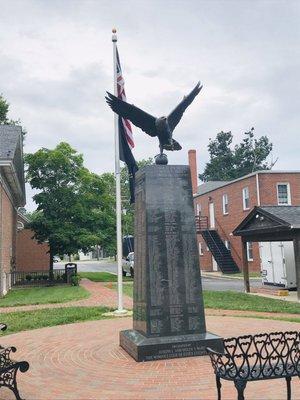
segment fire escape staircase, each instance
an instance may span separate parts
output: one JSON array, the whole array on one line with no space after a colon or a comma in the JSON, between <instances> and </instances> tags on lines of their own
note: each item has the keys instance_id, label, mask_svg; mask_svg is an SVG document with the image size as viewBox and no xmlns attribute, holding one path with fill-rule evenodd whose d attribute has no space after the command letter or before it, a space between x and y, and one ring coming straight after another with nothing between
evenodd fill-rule
<instances>
[{"instance_id":1,"label":"fire escape staircase","mask_svg":"<svg viewBox=\"0 0 300 400\"><path fill-rule=\"evenodd\" d=\"M240 272L238 267L230 252L225 245L216 229L208 229L208 217L196 216L196 223L197 233L201 234L217 264L222 273L228 274L232 274Z\"/></svg>"}]
</instances>

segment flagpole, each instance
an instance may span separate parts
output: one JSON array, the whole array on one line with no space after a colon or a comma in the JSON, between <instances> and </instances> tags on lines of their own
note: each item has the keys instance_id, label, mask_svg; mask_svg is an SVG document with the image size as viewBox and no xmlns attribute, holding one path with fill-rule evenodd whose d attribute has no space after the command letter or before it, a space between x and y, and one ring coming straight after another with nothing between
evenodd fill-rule
<instances>
[{"instance_id":1,"label":"flagpole","mask_svg":"<svg viewBox=\"0 0 300 400\"><path fill-rule=\"evenodd\" d=\"M118 307L115 313L120 314L126 313L127 311L123 309L123 292L122 259L122 237L121 214L121 188L120 175L119 138L118 115L114 112L114 119L115 141L115 167L116 189L116 213L117 247L117 255L118 277ZM113 29L112 32L113 51L114 79L114 94L117 98L118 95L117 86L117 50L116 46L117 40L116 29Z\"/></svg>"}]
</instances>

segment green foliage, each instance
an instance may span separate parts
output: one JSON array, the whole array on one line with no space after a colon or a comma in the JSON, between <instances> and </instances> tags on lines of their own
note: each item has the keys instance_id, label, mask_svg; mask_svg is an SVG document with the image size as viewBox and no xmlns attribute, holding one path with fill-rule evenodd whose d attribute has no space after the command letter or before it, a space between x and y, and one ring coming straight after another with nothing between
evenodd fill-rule
<instances>
[{"instance_id":1,"label":"green foliage","mask_svg":"<svg viewBox=\"0 0 300 400\"><path fill-rule=\"evenodd\" d=\"M80 249L86 252L90 250L91 246L98 244L104 246L115 236L115 222L114 199L106 178L90 172L84 167L82 155L77 153L69 144L62 142L54 150L43 148L32 154L26 154L25 159L27 166L27 180L33 188L39 191L33 198L37 205L37 211L31 215L30 227L34 230L34 237L39 242L49 241L51 260L50 271L53 267L52 259L55 254L69 254L76 253Z\"/></svg>"},{"instance_id":2,"label":"green foliage","mask_svg":"<svg viewBox=\"0 0 300 400\"><path fill-rule=\"evenodd\" d=\"M121 170L121 182L122 204L122 211L123 209L122 219L123 235L134 235L134 205L130 204L129 178L127 167L123 167ZM153 158L148 158L137 162L139 170L145 166L153 164Z\"/></svg>"},{"instance_id":3,"label":"green foliage","mask_svg":"<svg viewBox=\"0 0 300 400\"><path fill-rule=\"evenodd\" d=\"M232 150L232 144L233 136L231 132L222 132L218 133L215 139L210 141L208 145L208 149L210 156L210 160L206 165L203 174L199 174L199 178L203 181L218 180L232 180L258 170L264 170L271 169L272 165L268 164L266 160L271 151L273 146L266 135L256 139L254 136L254 128L251 128L251 130L244 133L244 138L240 144L236 144Z\"/></svg>"},{"instance_id":4,"label":"green foliage","mask_svg":"<svg viewBox=\"0 0 300 400\"><path fill-rule=\"evenodd\" d=\"M90 297L90 295L88 291L82 287L62 286L53 286L49 287L39 287L19 289L14 289L8 292L6 296L0 299L0 307L9 307L25 305L45 304L56 303L64 303L70 301L78 300Z\"/></svg>"},{"instance_id":5,"label":"green foliage","mask_svg":"<svg viewBox=\"0 0 300 400\"><path fill-rule=\"evenodd\" d=\"M20 120L13 120L8 118L9 106L10 106L8 102L6 101L2 95L0 95L0 124L21 125L20 124ZM22 129L23 136L25 136L26 132L27 131Z\"/></svg>"},{"instance_id":6,"label":"green foliage","mask_svg":"<svg viewBox=\"0 0 300 400\"><path fill-rule=\"evenodd\" d=\"M0 124L9 124L9 121L7 117L9 109L9 105L7 101L4 99L2 95L0 95Z\"/></svg>"},{"instance_id":7,"label":"green foliage","mask_svg":"<svg viewBox=\"0 0 300 400\"><path fill-rule=\"evenodd\" d=\"M79 286L80 281L81 279L79 275L75 274L73 274L71 278L71 282L72 286Z\"/></svg>"}]
</instances>

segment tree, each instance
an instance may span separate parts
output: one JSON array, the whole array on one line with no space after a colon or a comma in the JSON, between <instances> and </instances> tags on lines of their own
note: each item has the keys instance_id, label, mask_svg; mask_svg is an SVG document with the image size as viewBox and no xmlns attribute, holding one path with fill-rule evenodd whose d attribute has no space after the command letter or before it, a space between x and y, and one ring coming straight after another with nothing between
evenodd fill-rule
<instances>
[{"instance_id":1,"label":"tree","mask_svg":"<svg viewBox=\"0 0 300 400\"><path fill-rule=\"evenodd\" d=\"M0 124L8 124L9 122L7 115L9 110L9 106L8 102L4 99L2 95L0 95Z\"/></svg>"},{"instance_id":2,"label":"tree","mask_svg":"<svg viewBox=\"0 0 300 400\"><path fill-rule=\"evenodd\" d=\"M20 120L13 120L8 118L9 106L10 106L8 102L4 99L3 95L0 95L0 124L19 125L21 124ZM24 129L22 129L23 138L26 134L26 130Z\"/></svg>"},{"instance_id":3,"label":"tree","mask_svg":"<svg viewBox=\"0 0 300 400\"><path fill-rule=\"evenodd\" d=\"M126 166L121 168L121 189L122 211L122 231L123 235L134 235L134 205L130 204L129 178L128 174L128 170ZM109 188L109 192L114 199L113 201L114 211L115 209L115 177L113 173L106 173L101 175L102 179L106 181ZM114 230L114 236L111 238L109 243L106 243L106 248L108 248L111 254L116 254L116 234ZM138 167L141 168L148 165L154 164L152 158L148 158L137 162Z\"/></svg>"},{"instance_id":4,"label":"tree","mask_svg":"<svg viewBox=\"0 0 300 400\"><path fill-rule=\"evenodd\" d=\"M121 183L122 205L122 219L123 235L134 235L134 205L130 204L129 180L128 170L126 166L121 169ZM145 166L153 164L153 158L148 158L137 162L138 167L139 169Z\"/></svg>"},{"instance_id":5,"label":"tree","mask_svg":"<svg viewBox=\"0 0 300 400\"><path fill-rule=\"evenodd\" d=\"M210 141L208 145L208 150L210 154L210 160L206 165L203 174L199 174L199 178L203 181L218 180L232 180L258 170L266 170L272 168L272 164L269 164L266 160L272 150L273 146L266 135L256 139L254 136L254 128L251 128L250 131L244 133L245 136L241 143L238 144L232 149L233 136L231 132L221 132L217 134L216 139Z\"/></svg>"},{"instance_id":6,"label":"tree","mask_svg":"<svg viewBox=\"0 0 300 400\"><path fill-rule=\"evenodd\" d=\"M34 237L39 243L48 241L50 255L49 276L53 276L53 257L57 254L72 254L79 250L88 251L93 245L106 243L113 232L115 224L113 201L107 182L100 176L89 172L83 165L83 157L67 143L61 143L53 150L43 148L32 154L26 154L25 159L27 166L27 180L33 188L40 191L32 197L37 205L37 210L29 224L34 231Z\"/></svg>"}]
</instances>

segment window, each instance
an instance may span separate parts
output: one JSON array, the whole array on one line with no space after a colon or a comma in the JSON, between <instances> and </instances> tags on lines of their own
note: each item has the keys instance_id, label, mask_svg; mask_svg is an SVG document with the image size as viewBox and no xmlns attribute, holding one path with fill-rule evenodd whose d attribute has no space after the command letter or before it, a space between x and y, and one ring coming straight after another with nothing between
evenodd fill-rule
<instances>
[{"instance_id":1,"label":"window","mask_svg":"<svg viewBox=\"0 0 300 400\"><path fill-rule=\"evenodd\" d=\"M224 215L228 214L228 196L227 194L223 194L223 213Z\"/></svg>"},{"instance_id":2,"label":"window","mask_svg":"<svg viewBox=\"0 0 300 400\"><path fill-rule=\"evenodd\" d=\"M248 187L244 187L242 192L243 196L243 208L244 210L248 210L250 207L249 190L249 188Z\"/></svg>"},{"instance_id":3,"label":"window","mask_svg":"<svg viewBox=\"0 0 300 400\"><path fill-rule=\"evenodd\" d=\"M225 241L225 245L228 250L231 251L231 245L230 241L226 240Z\"/></svg>"},{"instance_id":4,"label":"window","mask_svg":"<svg viewBox=\"0 0 300 400\"><path fill-rule=\"evenodd\" d=\"M247 242L247 257L248 261L253 261L253 243L251 242Z\"/></svg>"},{"instance_id":5,"label":"window","mask_svg":"<svg viewBox=\"0 0 300 400\"><path fill-rule=\"evenodd\" d=\"M199 216L200 216L201 212L201 204L197 203L196 206L196 215Z\"/></svg>"},{"instance_id":6,"label":"window","mask_svg":"<svg viewBox=\"0 0 300 400\"><path fill-rule=\"evenodd\" d=\"M277 183L277 195L278 205L291 205L290 187L289 183Z\"/></svg>"},{"instance_id":7,"label":"window","mask_svg":"<svg viewBox=\"0 0 300 400\"><path fill-rule=\"evenodd\" d=\"M203 255L202 244L203 243L199 242L199 255Z\"/></svg>"}]
</instances>

